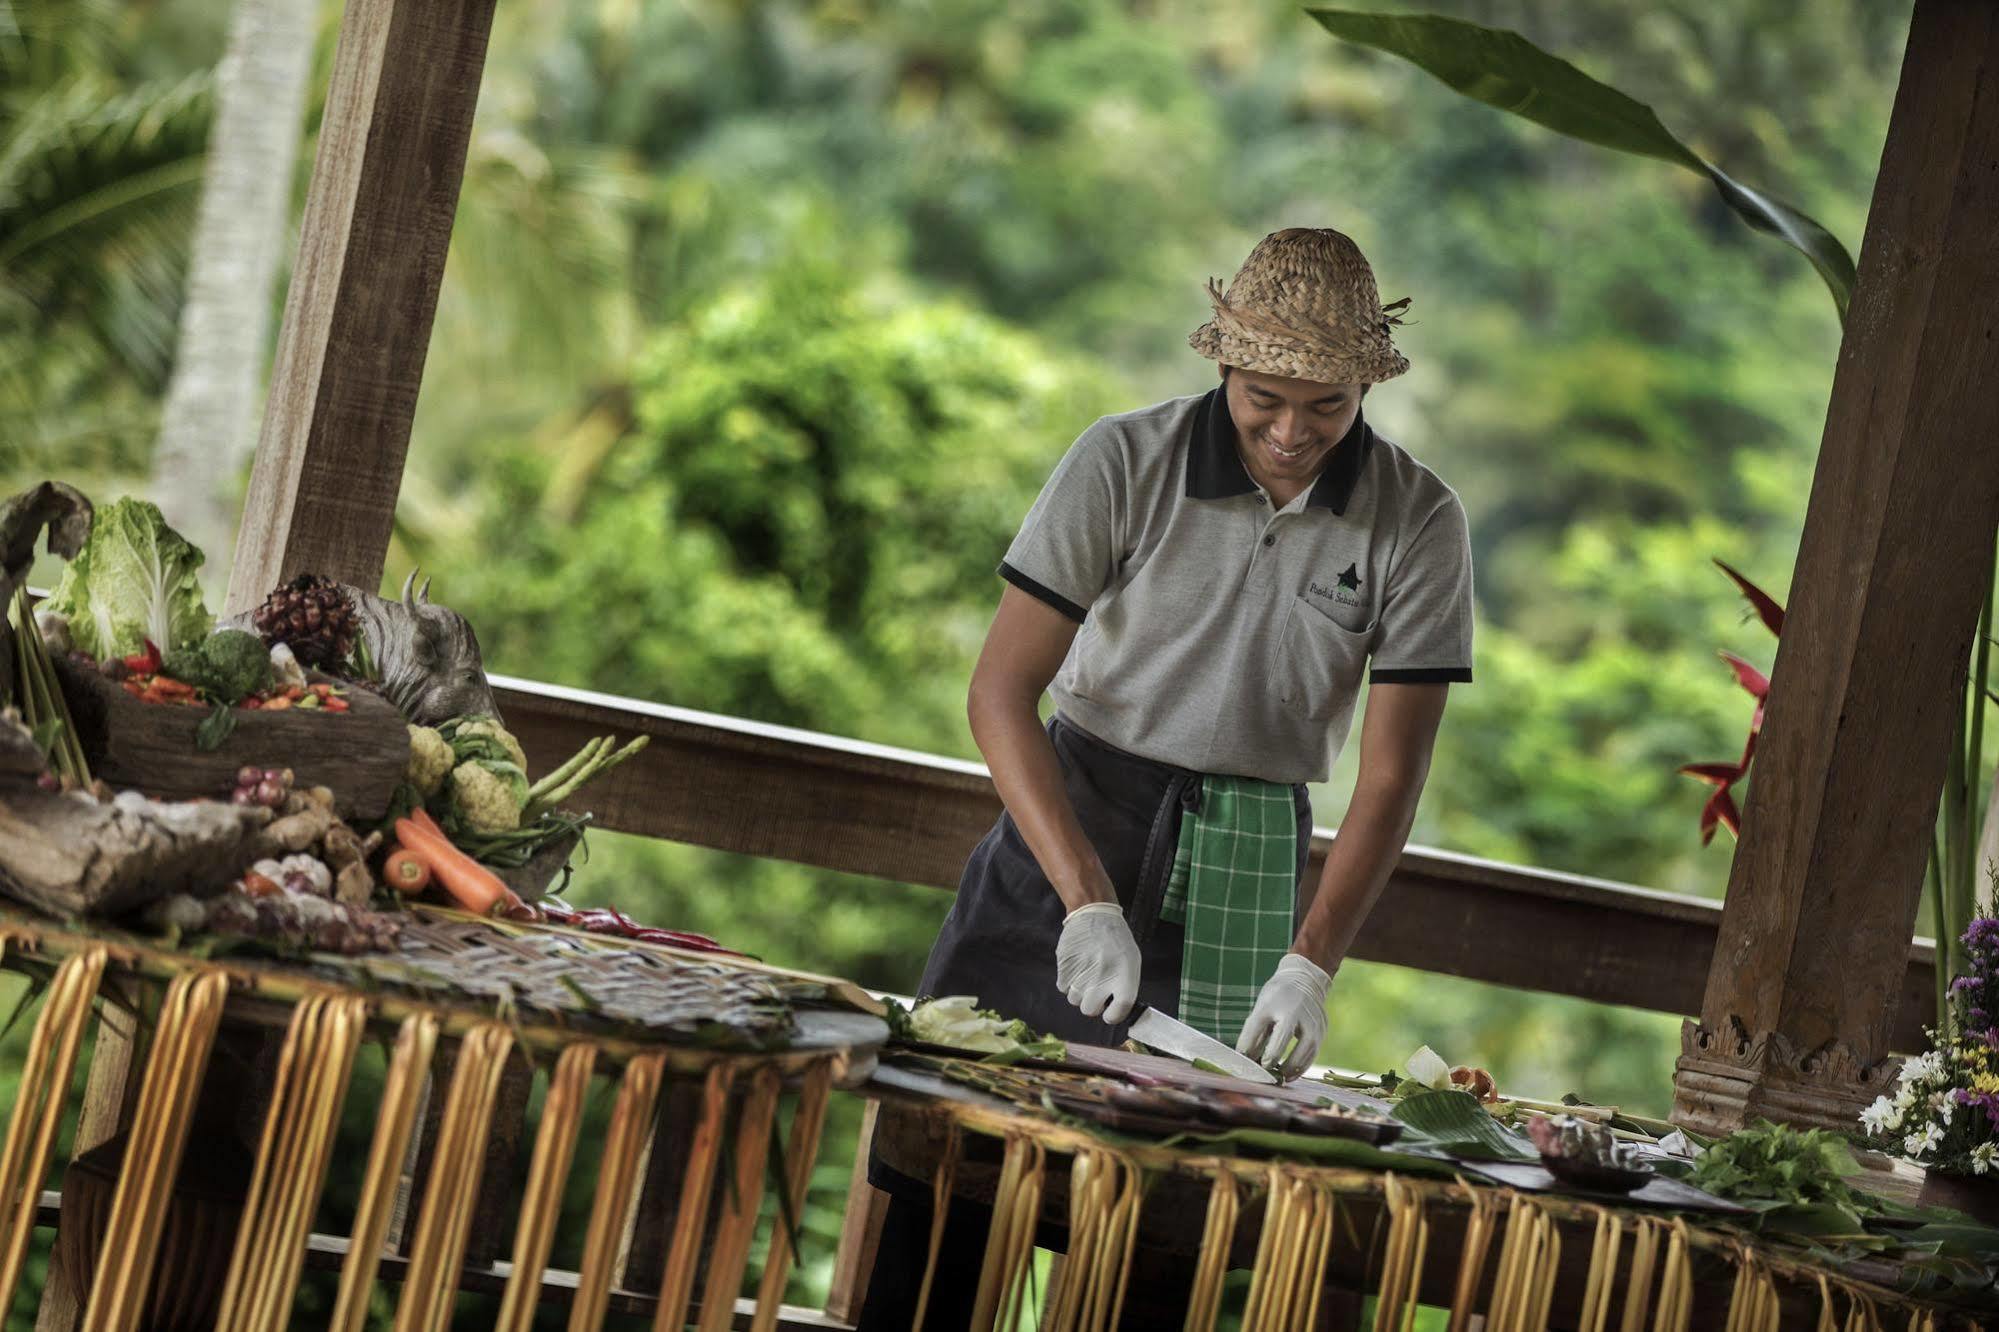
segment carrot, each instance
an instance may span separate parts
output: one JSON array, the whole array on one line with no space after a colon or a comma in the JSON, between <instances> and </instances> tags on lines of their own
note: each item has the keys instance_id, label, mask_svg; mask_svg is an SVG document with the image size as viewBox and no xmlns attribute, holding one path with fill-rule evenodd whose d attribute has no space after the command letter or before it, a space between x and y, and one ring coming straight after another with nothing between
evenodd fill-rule
<instances>
[{"instance_id":1,"label":"carrot","mask_svg":"<svg viewBox=\"0 0 1999 1332\"><path fill-rule=\"evenodd\" d=\"M413 895L420 892L432 882L432 873L429 866L419 857L402 847L393 847L384 861L383 874L387 882L399 892Z\"/></svg>"},{"instance_id":2,"label":"carrot","mask_svg":"<svg viewBox=\"0 0 1999 1332\"><path fill-rule=\"evenodd\" d=\"M412 817L396 820L395 832L404 849L425 863L440 886L465 909L483 916L511 896L510 890L496 875L451 844L447 837L424 827Z\"/></svg>"},{"instance_id":3,"label":"carrot","mask_svg":"<svg viewBox=\"0 0 1999 1332\"><path fill-rule=\"evenodd\" d=\"M423 807L417 806L410 814L409 818L455 854L463 855L435 819ZM502 906L521 908L525 905L520 898L501 881ZM486 873L491 872L471 857L465 857L476 869Z\"/></svg>"}]
</instances>

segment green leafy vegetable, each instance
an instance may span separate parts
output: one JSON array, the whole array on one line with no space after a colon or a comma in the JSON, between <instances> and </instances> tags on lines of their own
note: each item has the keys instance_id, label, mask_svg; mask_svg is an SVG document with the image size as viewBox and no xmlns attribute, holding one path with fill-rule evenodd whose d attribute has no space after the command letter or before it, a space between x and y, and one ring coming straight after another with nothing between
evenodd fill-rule
<instances>
[{"instance_id":1,"label":"green leafy vegetable","mask_svg":"<svg viewBox=\"0 0 1999 1332\"><path fill-rule=\"evenodd\" d=\"M201 551L174 532L153 503L126 497L97 510L88 542L68 567L44 608L67 618L74 645L100 659L138 654L148 638L164 653L201 641L214 623L202 599L198 571L205 559Z\"/></svg>"},{"instance_id":2,"label":"green leafy vegetable","mask_svg":"<svg viewBox=\"0 0 1999 1332\"><path fill-rule=\"evenodd\" d=\"M229 703L217 703L213 711L201 722L196 731L196 746L200 751L209 752L221 747L233 732L236 724L235 710Z\"/></svg>"},{"instance_id":3,"label":"green leafy vegetable","mask_svg":"<svg viewBox=\"0 0 1999 1332\"><path fill-rule=\"evenodd\" d=\"M1861 1236L1866 1228L1862 1216L1876 1210L1872 1201L1855 1192L1845 1181L1860 1169L1845 1139L1822 1128L1802 1131L1791 1126L1761 1122L1716 1141L1696 1159L1690 1182L1712 1194L1764 1212L1758 1228L1814 1236Z\"/></svg>"},{"instance_id":4,"label":"green leafy vegetable","mask_svg":"<svg viewBox=\"0 0 1999 1332\"><path fill-rule=\"evenodd\" d=\"M1066 1045L1056 1038L1039 1036L1021 1020L1007 1018L991 1010L979 1009L973 996L958 995L919 1001L908 1014L906 1020L891 1026L911 1039L994 1056L1001 1062L1012 1062L1025 1057L1060 1059L1066 1056Z\"/></svg>"}]
</instances>

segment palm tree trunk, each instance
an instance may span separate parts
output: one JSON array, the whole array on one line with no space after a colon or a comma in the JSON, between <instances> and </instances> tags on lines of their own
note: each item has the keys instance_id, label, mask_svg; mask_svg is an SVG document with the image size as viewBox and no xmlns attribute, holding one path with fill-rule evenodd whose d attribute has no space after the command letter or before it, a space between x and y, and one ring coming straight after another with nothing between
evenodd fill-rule
<instances>
[{"instance_id":1,"label":"palm tree trunk","mask_svg":"<svg viewBox=\"0 0 1999 1332\"><path fill-rule=\"evenodd\" d=\"M151 491L170 522L211 556L205 570L211 579L226 580L242 473L256 441L258 393L265 365L274 287L289 226L293 178L313 42L316 0L235 0L225 55L217 70L216 107L192 245L187 295L180 315L179 338L154 455Z\"/></svg>"}]
</instances>

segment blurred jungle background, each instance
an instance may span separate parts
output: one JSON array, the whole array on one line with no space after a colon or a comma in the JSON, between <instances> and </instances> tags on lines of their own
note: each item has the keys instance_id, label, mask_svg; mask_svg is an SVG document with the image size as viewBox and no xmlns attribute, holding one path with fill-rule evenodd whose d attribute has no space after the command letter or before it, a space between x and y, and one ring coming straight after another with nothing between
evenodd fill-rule
<instances>
[{"instance_id":1,"label":"blurred jungle background","mask_svg":"<svg viewBox=\"0 0 1999 1332\"><path fill-rule=\"evenodd\" d=\"M1334 40L1292 4L999 0L566 0L499 6L404 482L388 583L418 564L478 627L490 670L972 759L963 686L1000 588L992 568L1050 466L1093 416L1209 388L1215 373L1183 341L1205 314L1204 279L1229 275L1261 234L1284 225L1334 225L1361 242L1389 300L1409 295L1408 374L1371 396L1369 418L1455 485L1470 511L1478 572L1477 684L1454 690L1414 842L1673 891L1720 895L1733 842L1699 843L1701 788L1674 768L1739 752L1750 706L1714 650L1769 664L1774 648L1710 560L1718 556L1785 596L1840 335L1833 302L1797 254L1747 230L1692 173L1572 142L1462 98L1407 64ZM9 490L57 475L101 498L145 493L207 551L218 606L324 94L340 5L309 0L0 0L0 471ZM1518 31L1646 103L1704 156L1809 212L1857 252L1908 23L1907 3L1663 0L1432 0L1431 9ZM907 992L949 901L945 893L596 833L571 897L717 937L769 959ZM1678 1020L1351 962L1336 979L1326 1061L1367 1070L1397 1065L1417 1044L1493 1069L1503 1087L1666 1110ZM177 356L214 109L228 79L259 79L299 134L274 224L230 252L275 246L276 272L207 292L255 341L205 366ZM793 1298L822 1296L846 1169L827 1166ZM172 397L210 375L248 383L248 409L162 432ZM1353 775L1352 754L1314 800L1321 825L1337 825ZM294 38L223 56L252 18ZM26 1023L0 1045L0 1092L9 1089Z\"/></svg>"}]
</instances>

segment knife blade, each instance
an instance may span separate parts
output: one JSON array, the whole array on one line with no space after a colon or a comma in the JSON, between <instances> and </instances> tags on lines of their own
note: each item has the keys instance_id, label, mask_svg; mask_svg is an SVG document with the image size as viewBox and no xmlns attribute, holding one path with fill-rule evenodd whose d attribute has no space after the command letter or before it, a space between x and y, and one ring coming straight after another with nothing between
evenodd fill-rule
<instances>
[{"instance_id":1,"label":"knife blade","mask_svg":"<svg viewBox=\"0 0 1999 1332\"><path fill-rule=\"evenodd\" d=\"M1145 1045L1190 1062L1198 1060L1214 1066L1234 1077L1263 1084L1275 1084L1278 1079L1245 1055L1186 1024L1153 1008L1143 1008L1128 1029L1130 1037Z\"/></svg>"}]
</instances>

